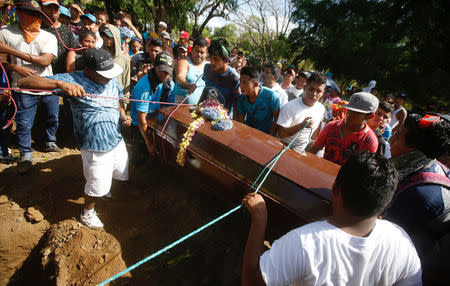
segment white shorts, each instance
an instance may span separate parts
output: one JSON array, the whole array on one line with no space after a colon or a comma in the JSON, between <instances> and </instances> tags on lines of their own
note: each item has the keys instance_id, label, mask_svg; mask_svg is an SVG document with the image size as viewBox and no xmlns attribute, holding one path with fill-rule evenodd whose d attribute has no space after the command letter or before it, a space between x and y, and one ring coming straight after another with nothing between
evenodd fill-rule
<instances>
[{"instance_id":1,"label":"white shorts","mask_svg":"<svg viewBox=\"0 0 450 286\"><path fill-rule=\"evenodd\" d=\"M86 181L84 191L86 195L94 197L101 197L107 194L110 190L112 178L124 181L128 180L128 155L124 141L123 139L113 150L106 152L101 152L82 150L81 151L83 166L83 170Z\"/></svg>"}]
</instances>

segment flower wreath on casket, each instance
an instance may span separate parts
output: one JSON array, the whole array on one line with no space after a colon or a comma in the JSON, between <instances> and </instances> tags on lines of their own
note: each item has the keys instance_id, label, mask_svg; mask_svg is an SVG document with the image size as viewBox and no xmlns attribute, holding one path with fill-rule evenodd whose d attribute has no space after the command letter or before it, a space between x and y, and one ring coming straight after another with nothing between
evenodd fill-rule
<instances>
[{"instance_id":1,"label":"flower wreath on casket","mask_svg":"<svg viewBox=\"0 0 450 286\"><path fill-rule=\"evenodd\" d=\"M191 113L194 120L189 126L187 130L184 134L183 140L180 144L180 149L177 155L177 162L180 166L184 166L185 160L186 151L196 131L206 120L211 121L212 129L220 131L228 130L233 127L233 122L228 114L228 110L220 103L218 99L220 92L214 88L208 89L206 99L197 105Z\"/></svg>"}]
</instances>

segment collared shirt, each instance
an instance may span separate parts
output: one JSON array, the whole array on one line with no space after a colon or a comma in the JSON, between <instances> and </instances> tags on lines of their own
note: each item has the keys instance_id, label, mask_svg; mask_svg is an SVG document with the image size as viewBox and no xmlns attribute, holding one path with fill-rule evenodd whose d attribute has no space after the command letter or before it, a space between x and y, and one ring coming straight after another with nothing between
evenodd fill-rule
<instances>
[{"instance_id":1,"label":"collared shirt","mask_svg":"<svg viewBox=\"0 0 450 286\"><path fill-rule=\"evenodd\" d=\"M159 83L154 89L153 93L149 81L148 76L154 74L150 72L150 73L142 77L138 82L134 88L132 92L131 98L134 99L148 101L160 101L163 93L164 83ZM138 126L137 117L137 111L144 113L147 113L147 118L152 113L157 110L168 105L162 105L158 103L140 102L136 101L132 101L131 105L130 114L132 121L132 125ZM175 97L173 92L174 88L174 84L173 81L170 81L170 89L168 97L168 103L175 103ZM159 119L162 119L161 115Z\"/></svg>"},{"instance_id":2,"label":"collared shirt","mask_svg":"<svg viewBox=\"0 0 450 286\"><path fill-rule=\"evenodd\" d=\"M115 148L122 139L120 128L120 113L118 109L119 99L109 99L94 97L88 97L84 99L77 97L68 97L73 111L74 131L75 138L81 150L106 152ZM63 81L80 85L83 87L87 94L118 98L122 98L123 94L117 79L112 79L105 85L97 83L91 80L85 75L83 71L77 71L69 74L65 73L47 77L47 78Z\"/></svg>"}]
</instances>

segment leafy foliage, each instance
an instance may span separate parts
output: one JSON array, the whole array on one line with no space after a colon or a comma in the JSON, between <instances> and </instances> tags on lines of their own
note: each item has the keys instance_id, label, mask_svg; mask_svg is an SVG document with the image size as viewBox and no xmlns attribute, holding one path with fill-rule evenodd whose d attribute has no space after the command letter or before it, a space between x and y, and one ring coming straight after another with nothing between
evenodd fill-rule
<instances>
[{"instance_id":1,"label":"leafy foliage","mask_svg":"<svg viewBox=\"0 0 450 286\"><path fill-rule=\"evenodd\" d=\"M208 22L215 17L219 17L227 19L230 12L234 11L238 6L238 0L197 0L193 9L189 10L190 15L193 20L193 24L192 34L194 38L200 36L205 28ZM203 21L199 20L202 16L204 17Z\"/></svg>"},{"instance_id":2,"label":"leafy foliage","mask_svg":"<svg viewBox=\"0 0 450 286\"><path fill-rule=\"evenodd\" d=\"M237 26L234 24L227 24L222 27L216 28L214 30L213 37L214 39L223 38L227 39L228 42L232 43L236 43L238 35L237 34Z\"/></svg>"},{"instance_id":3,"label":"leafy foliage","mask_svg":"<svg viewBox=\"0 0 450 286\"><path fill-rule=\"evenodd\" d=\"M292 47L298 47L297 61L304 59L311 59L318 69L329 69L341 80L349 81L354 79L363 84L375 78L380 89L386 92L396 93L405 92L418 103L423 103L440 98L447 105L449 96L447 92L450 88L450 59L445 54L450 50L449 41L450 30L447 11L449 11L450 2L435 0L430 1L372 0L346 0L342 1L324 0L303 0L295 2L294 20L299 26L290 33L289 40Z\"/></svg>"},{"instance_id":4,"label":"leafy foliage","mask_svg":"<svg viewBox=\"0 0 450 286\"><path fill-rule=\"evenodd\" d=\"M259 58L264 62L276 62L287 58L291 58L292 54L290 48L287 38L288 31L290 27L292 15L292 3L288 0L274 0L270 1L260 0L249 0L240 10L233 13L232 21L238 25L244 31L240 36L238 43L244 50L249 51L252 56Z\"/></svg>"}]
</instances>

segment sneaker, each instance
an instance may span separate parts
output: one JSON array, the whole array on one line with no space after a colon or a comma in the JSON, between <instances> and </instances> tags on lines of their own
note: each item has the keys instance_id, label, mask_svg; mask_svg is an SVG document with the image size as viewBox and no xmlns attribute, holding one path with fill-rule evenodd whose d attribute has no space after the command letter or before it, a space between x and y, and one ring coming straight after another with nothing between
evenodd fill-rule
<instances>
[{"instance_id":1,"label":"sneaker","mask_svg":"<svg viewBox=\"0 0 450 286\"><path fill-rule=\"evenodd\" d=\"M32 152L28 152L21 155L19 160L18 165L20 169L20 173L25 173L32 169L31 168L33 163L33 161Z\"/></svg>"},{"instance_id":2,"label":"sneaker","mask_svg":"<svg viewBox=\"0 0 450 286\"><path fill-rule=\"evenodd\" d=\"M45 145L44 152L60 152L61 150L57 145L55 142L46 142Z\"/></svg>"},{"instance_id":3,"label":"sneaker","mask_svg":"<svg viewBox=\"0 0 450 286\"><path fill-rule=\"evenodd\" d=\"M95 211L89 212L85 214L84 212L84 210L80 216L81 223L92 229L97 230L101 229L105 226L103 224L98 217L96 212Z\"/></svg>"}]
</instances>

